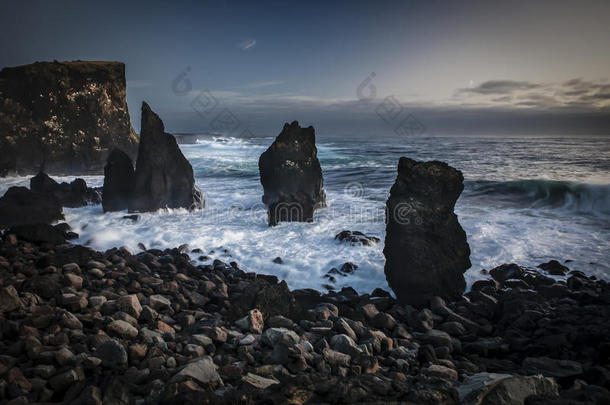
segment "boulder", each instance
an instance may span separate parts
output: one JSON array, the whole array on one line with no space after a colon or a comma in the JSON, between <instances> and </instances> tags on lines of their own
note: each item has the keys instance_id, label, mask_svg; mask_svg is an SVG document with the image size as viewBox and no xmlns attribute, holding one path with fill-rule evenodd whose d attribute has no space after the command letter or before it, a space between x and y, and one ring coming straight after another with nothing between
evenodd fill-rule
<instances>
[{"instance_id":1,"label":"boulder","mask_svg":"<svg viewBox=\"0 0 610 405\"><path fill-rule=\"evenodd\" d=\"M524 372L529 375L537 374L541 374L548 377L553 377L561 381L571 380L583 374L583 367L579 362L571 360L566 360L554 359L542 356L544 357L528 357L523 360L522 367Z\"/></svg>"},{"instance_id":2,"label":"boulder","mask_svg":"<svg viewBox=\"0 0 610 405\"><path fill-rule=\"evenodd\" d=\"M464 380L457 388L461 404L470 405L510 405L523 404L526 398L533 395L537 395L547 397L554 397L558 396L558 387L553 379L540 376L532 376L528 377L516 375L488 373L482 372L466 377Z\"/></svg>"},{"instance_id":3,"label":"boulder","mask_svg":"<svg viewBox=\"0 0 610 405\"><path fill-rule=\"evenodd\" d=\"M343 242L349 243L353 245L358 245L358 244L366 246L372 245L380 242L380 239L378 237L367 235L359 231L344 230L339 233L335 235L334 239Z\"/></svg>"},{"instance_id":4,"label":"boulder","mask_svg":"<svg viewBox=\"0 0 610 405\"><path fill-rule=\"evenodd\" d=\"M385 271L386 279L400 302L420 307L425 306L431 297L436 296L451 299L457 298L464 292L466 284L463 274L471 265L469 257L470 251L465 232L460 225L454 211L454 206L463 188L463 176L461 172L441 161L419 162L402 156L399 161L397 178L391 189L386 206L387 225L384 252L386 258Z\"/></svg>"},{"instance_id":5,"label":"boulder","mask_svg":"<svg viewBox=\"0 0 610 405\"><path fill-rule=\"evenodd\" d=\"M134 156L137 148L137 137L131 125L126 99L125 64L117 62L45 62L16 67L8 67L0 71L0 130L0 176L14 173L33 174L43 170L48 173L59 174L91 172L100 173L111 149L117 146Z\"/></svg>"},{"instance_id":6,"label":"boulder","mask_svg":"<svg viewBox=\"0 0 610 405\"><path fill-rule=\"evenodd\" d=\"M40 223L38 224L17 225L10 228L8 232L15 235L20 239L34 243L48 243L54 245L65 243L65 238L64 233L49 224Z\"/></svg>"},{"instance_id":7,"label":"boulder","mask_svg":"<svg viewBox=\"0 0 610 405\"><path fill-rule=\"evenodd\" d=\"M508 264L504 264L500 265L489 271L489 273L493 278L495 280L501 283L511 279L519 279L524 276L525 272L525 268L513 263Z\"/></svg>"},{"instance_id":8,"label":"boulder","mask_svg":"<svg viewBox=\"0 0 610 405\"><path fill-rule=\"evenodd\" d=\"M281 132L270 147L260 156L259 163L260 178L264 191L262 200L268 209L268 222L271 227L282 221L295 222L312 222L315 209L325 206L325 194L321 167L317 157L317 149L315 145L315 133L313 127L301 128L296 120L290 124L286 123Z\"/></svg>"},{"instance_id":9,"label":"boulder","mask_svg":"<svg viewBox=\"0 0 610 405\"><path fill-rule=\"evenodd\" d=\"M171 382L179 382L191 379L196 381L201 384L222 384L222 380L217 371L218 367L214 363L210 356L203 356L196 359L187 364L171 378Z\"/></svg>"},{"instance_id":10,"label":"boulder","mask_svg":"<svg viewBox=\"0 0 610 405\"><path fill-rule=\"evenodd\" d=\"M550 260L549 262L543 263L537 266L540 268L548 272L549 274L554 275L560 276L564 275L570 271L568 267L563 265L556 260Z\"/></svg>"},{"instance_id":11,"label":"boulder","mask_svg":"<svg viewBox=\"0 0 610 405\"><path fill-rule=\"evenodd\" d=\"M181 151L173 135L166 133L163 123L157 114L153 112L147 103L143 102L142 108L141 131L133 190L128 206L130 212L140 212L153 211L163 208L181 208L194 209L203 208L204 200L201 192L195 185L192 167Z\"/></svg>"},{"instance_id":12,"label":"boulder","mask_svg":"<svg viewBox=\"0 0 610 405\"><path fill-rule=\"evenodd\" d=\"M127 364L128 360L128 356L124 346L118 341L114 339L109 339L99 345L96 350L96 356L102 360L102 365L106 367L113 368Z\"/></svg>"},{"instance_id":13,"label":"boulder","mask_svg":"<svg viewBox=\"0 0 610 405\"><path fill-rule=\"evenodd\" d=\"M242 376L242 381L249 384L255 388L260 390L264 390L269 387L276 384L280 383L279 381L273 378L267 378L251 373L247 373L243 378Z\"/></svg>"},{"instance_id":14,"label":"boulder","mask_svg":"<svg viewBox=\"0 0 610 405\"><path fill-rule=\"evenodd\" d=\"M53 179L43 172L39 172L38 174L30 179L30 189L34 192L55 196L59 201L62 206L71 208L89 205L101 204L101 197L97 190L87 187L85 180L78 178L70 183L63 182L59 184Z\"/></svg>"},{"instance_id":15,"label":"boulder","mask_svg":"<svg viewBox=\"0 0 610 405\"><path fill-rule=\"evenodd\" d=\"M43 223L50 223L54 221L64 219L62 208L57 198L43 194L33 192L24 187L11 187L0 199L0 229L16 225L23 225Z\"/></svg>"},{"instance_id":16,"label":"boulder","mask_svg":"<svg viewBox=\"0 0 610 405\"><path fill-rule=\"evenodd\" d=\"M108 158L104 171L104 180L102 196L102 206L104 212L117 211L128 209L129 199L133 188L135 173L131 158L124 152L119 149L113 149Z\"/></svg>"},{"instance_id":17,"label":"boulder","mask_svg":"<svg viewBox=\"0 0 610 405\"><path fill-rule=\"evenodd\" d=\"M13 311L23 306L23 304L19 297L17 290L12 286L8 286L0 289L0 314Z\"/></svg>"}]
</instances>

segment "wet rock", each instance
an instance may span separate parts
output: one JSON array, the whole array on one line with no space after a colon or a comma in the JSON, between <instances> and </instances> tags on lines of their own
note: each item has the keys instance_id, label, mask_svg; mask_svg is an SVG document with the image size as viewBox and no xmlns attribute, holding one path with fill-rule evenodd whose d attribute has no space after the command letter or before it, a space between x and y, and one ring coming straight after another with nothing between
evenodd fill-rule
<instances>
[{"instance_id":1,"label":"wet rock","mask_svg":"<svg viewBox=\"0 0 610 405\"><path fill-rule=\"evenodd\" d=\"M263 390L273 385L281 383L277 379L267 378L251 373L249 373L242 377L242 381L258 389Z\"/></svg>"},{"instance_id":2,"label":"wet rock","mask_svg":"<svg viewBox=\"0 0 610 405\"><path fill-rule=\"evenodd\" d=\"M6 380L11 388L12 385L13 391L13 396L17 396L29 393L32 388L32 384L23 374L20 369L15 367L10 369L6 375Z\"/></svg>"},{"instance_id":3,"label":"wet rock","mask_svg":"<svg viewBox=\"0 0 610 405\"><path fill-rule=\"evenodd\" d=\"M262 333L261 342L267 345L272 348L277 344L281 342L284 342L288 344L294 344L298 343L300 339L298 335L294 331L284 328L269 328Z\"/></svg>"},{"instance_id":4,"label":"wet rock","mask_svg":"<svg viewBox=\"0 0 610 405\"><path fill-rule=\"evenodd\" d=\"M343 242L354 244L360 244L366 246L372 245L380 242L380 239L376 237L367 235L363 233L358 231L353 231L345 230L335 235L334 239Z\"/></svg>"},{"instance_id":5,"label":"wet rock","mask_svg":"<svg viewBox=\"0 0 610 405\"><path fill-rule=\"evenodd\" d=\"M19 308L23 305L19 297L16 289L12 286L0 288L0 313L4 313L13 311Z\"/></svg>"},{"instance_id":6,"label":"wet rock","mask_svg":"<svg viewBox=\"0 0 610 405\"><path fill-rule=\"evenodd\" d=\"M280 315L276 315L269 318L267 322L270 327L275 328L286 328L290 329L294 327L294 323L292 320Z\"/></svg>"},{"instance_id":7,"label":"wet rock","mask_svg":"<svg viewBox=\"0 0 610 405\"><path fill-rule=\"evenodd\" d=\"M118 341L114 339L108 339L97 347L95 354L102 360L102 365L106 367L113 368L127 364L128 360L128 356L126 351L123 345Z\"/></svg>"},{"instance_id":8,"label":"wet rock","mask_svg":"<svg viewBox=\"0 0 610 405\"><path fill-rule=\"evenodd\" d=\"M156 311L163 311L171 309L171 303L168 299L161 295L156 294L150 296L149 299L148 305L153 309Z\"/></svg>"},{"instance_id":9,"label":"wet rock","mask_svg":"<svg viewBox=\"0 0 610 405\"><path fill-rule=\"evenodd\" d=\"M570 271L568 267L563 265L556 260L550 260L549 262L538 265L538 267L548 272L549 274L554 275L560 276L564 275Z\"/></svg>"},{"instance_id":10,"label":"wet rock","mask_svg":"<svg viewBox=\"0 0 610 405\"><path fill-rule=\"evenodd\" d=\"M86 182L82 178L78 178L69 183L64 182L58 183L53 179L43 172L39 172L38 174L30 179L30 188L33 192L55 197L63 207L68 207L72 208L90 205L96 205L101 203L101 196L97 191L87 186Z\"/></svg>"},{"instance_id":11,"label":"wet rock","mask_svg":"<svg viewBox=\"0 0 610 405\"><path fill-rule=\"evenodd\" d=\"M374 327L381 329L390 330L390 331L394 329L397 323L395 319L391 315L384 312L379 312L372 318L371 323Z\"/></svg>"},{"instance_id":12,"label":"wet rock","mask_svg":"<svg viewBox=\"0 0 610 405\"><path fill-rule=\"evenodd\" d=\"M447 333L439 330L431 329L423 335L423 340L435 347L445 346L451 348L452 342L451 336Z\"/></svg>"},{"instance_id":13,"label":"wet rock","mask_svg":"<svg viewBox=\"0 0 610 405\"><path fill-rule=\"evenodd\" d=\"M504 405L523 404L526 398L533 395L537 395L549 397L558 397L558 388L556 383L552 379L539 376L533 376L529 377L506 374L484 373L479 373L466 377L464 380L457 388L459 395L460 403L470 405L481 405L485 404Z\"/></svg>"},{"instance_id":14,"label":"wet rock","mask_svg":"<svg viewBox=\"0 0 610 405\"><path fill-rule=\"evenodd\" d=\"M35 193L24 187L10 187L3 197L0 198L0 229L18 225L47 224L57 220L63 220L64 218L61 205L57 199L43 194Z\"/></svg>"},{"instance_id":15,"label":"wet rock","mask_svg":"<svg viewBox=\"0 0 610 405\"><path fill-rule=\"evenodd\" d=\"M176 208L199 209L204 207L204 201L202 193L195 185L192 167L180 150L173 135L166 133L161 119L143 101L140 141L138 152L133 190L129 202L129 212L138 212L153 211L163 208Z\"/></svg>"},{"instance_id":16,"label":"wet rock","mask_svg":"<svg viewBox=\"0 0 610 405\"><path fill-rule=\"evenodd\" d=\"M515 264L503 264L489 271L490 275L497 281L501 283L507 280L512 279L520 279L526 273L522 267Z\"/></svg>"},{"instance_id":17,"label":"wet rock","mask_svg":"<svg viewBox=\"0 0 610 405\"><path fill-rule=\"evenodd\" d=\"M84 379L84 374L82 370L78 368L76 369L70 369L62 373L56 375L49 380L50 386L57 392L62 392L69 388L73 384Z\"/></svg>"},{"instance_id":18,"label":"wet rock","mask_svg":"<svg viewBox=\"0 0 610 405\"><path fill-rule=\"evenodd\" d=\"M17 225L10 228L9 233L14 234L20 239L34 243L45 243L55 245L65 243L64 233L58 230L49 224L39 223L37 224Z\"/></svg>"},{"instance_id":19,"label":"wet rock","mask_svg":"<svg viewBox=\"0 0 610 405\"><path fill-rule=\"evenodd\" d=\"M561 381L571 380L583 374L583 367L578 361L553 359L548 357L528 357L523 360L522 367L525 373L530 375L535 374L541 374L548 377L553 377Z\"/></svg>"},{"instance_id":20,"label":"wet rock","mask_svg":"<svg viewBox=\"0 0 610 405\"><path fill-rule=\"evenodd\" d=\"M458 380L458 373L454 369L441 365L433 364L422 370L424 374L433 377L452 380Z\"/></svg>"},{"instance_id":21,"label":"wet rock","mask_svg":"<svg viewBox=\"0 0 610 405\"><path fill-rule=\"evenodd\" d=\"M470 249L466 240L466 235L453 211L456 202L463 189L463 177L461 172L442 162L418 162L404 157L399 160L397 179L390 192L390 196L387 202L387 223L384 253L386 258L385 273L389 284L396 294L399 301L421 307L426 305L431 297L458 298L463 292L466 285L463 274L471 265L469 257Z\"/></svg>"},{"instance_id":22,"label":"wet rock","mask_svg":"<svg viewBox=\"0 0 610 405\"><path fill-rule=\"evenodd\" d=\"M131 158L124 151L114 148L108 157L104 170L104 180L102 196L102 202L103 212L127 210L129 201L134 185L135 172Z\"/></svg>"},{"instance_id":23,"label":"wet rock","mask_svg":"<svg viewBox=\"0 0 610 405\"><path fill-rule=\"evenodd\" d=\"M136 294L124 296L117 300L117 309L126 313L132 316L136 319L139 318L142 311L142 307Z\"/></svg>"},{"instance_id":24,"label":"wet rock","mask_svg":"<svg viewBox=\"0 0 610 405\"><path fill-rule=\"evenodd\" d=\"M259 167L261 182L264 189L263 202L268 208L268 220L270 227L282 221L313 222L313 214L316 209L325 205L325 195L321 168L317 156L317 150L315 144L315 135L313 127L301 128L295 120L290 124L285 124L282 131L268 149L260 156Z\"/></svg>"},{"instance_id":25,"label":"wet rock","mask_svg":"<svg viewBox=\"0 0 610 405\"><path fill-rule=\"evenodd\" d=\"M248 331L260 334L263 332L264 325L262 313L258 309L254 309L249 311L245 317L238 320L234 323L244 331Z\"/></svg>"},{"instance_id":26,"label":"wet rock","mask_svg":"<svg viewBox=\"0 0 610 405\"><path fill-rule=\"evenodd\" d=\"M170 382L179 382L184 381L187 379L191 379L196 381L201 384L214 384L222 383L222 380L217 370L218 368L210 356L204 356L190 362L183 367L171 378Z\"/></svg>"},{"instance_id":27,"label":"wet rock","mask_svg":"<svg viewBox=\"0 0 610 405\"><path fill-rule=\"evenodd\" d=\"M342 334L346 335L354 341L358 341L357 336L353 329L350 326L346 320L342 318L337 318L333 323L333 330Z\"/></svg>"},{"instance_id":28,"label":"wet rock","mask_svg":"<svg viewBox=\"0 0 610 405\"><path fill-rule=\"evenodd\" d=\"M124 339L135 338L138 334L138 329L133 326L127 322L122 320L115 320L110 323L107 328L108 332L112 335L117 336Z\"/></svg>"},{"instance_id":29,"label":"wet rock","mask_svg":"<svg viewBox=\"0 0 610 405\"><path fill-rule=\"evenodd\" d=\"M336 367L340 366L345 367L349 367L351 360L351 356L328 348L323 350L323 354L324 358L331 366Z\"/></svg>"},{"instance_id":30,"label":"wet rock","mask_svg":"<svg viewBox=\"0 0 610 405\"><path fill-rule=\"evenodd\" d=\"M331 348L336 351L352 356L355 356L361 353L363 351L356 344L352 338L347 335L343 334L337 334L332 337L330 343Z\"/></svg>"}]
</instances>

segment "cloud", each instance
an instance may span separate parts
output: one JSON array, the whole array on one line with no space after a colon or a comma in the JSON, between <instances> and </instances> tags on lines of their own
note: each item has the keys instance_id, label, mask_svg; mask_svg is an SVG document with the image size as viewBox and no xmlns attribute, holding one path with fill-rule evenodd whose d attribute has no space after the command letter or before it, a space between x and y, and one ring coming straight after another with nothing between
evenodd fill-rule
<instances>
[{"instance_id":1,"label":"cloud","mask_svg":"<svg viewBox=\"0 0 610 405\"><path fill-rule=\"evenodd\" d=\"M392 134L398 122L407 114L411 114L426 127L428 134L451 135L507 135L511 134L532 135L607 135L610 127L610 84L604 80L592 80L574 79L566 82L556 83L541 83L500 80L490 81L476 87L485 90L472 92L456 91L457 97L434 101L420 100L416 101L395 97L401 110L401 118L389 123L379 116L380 106L389 94L378 94L374 99L360 100L355 97L331 98L285 92L256 92L250 90L280 84L274 81L252 83L233 89L192 90L192 98L204 91L224 108L228 108L254 134L274 134L279 123L295 120L312 125L326 134L364 135L388 133ZM179 125L183 129L193 124L193 129L205 127L207 121L202 122L199 114L194 120L192 115Z\"/></svg>"},{"instance_id":2,"label":"cloud","mask_svg":"<svg viewBox=\"0 0 610 405\"><path fill-rule=\"evenodd\" d=\"M251 48L256 45L257 42L256 39L251 38L253 39L247 39L243 41L241 41L238 45L242 50L246 50Z\"/></svg>"},{"instance_id":3,"label":"cloud","mask_svg":"<svg viewBox=\"0 0 610 405\"><path fill-rule=\"evenodd\" d=\"M455 92L453 100L455 104L466 105L500 107L506 108L555 109L565 110L569 109L590 110L594 111L610 109L610 84L605 80L585 80L581 78L576 78L560 83L536 83L524 81L504 80L493 80L485 82L476 87L459 89Z\"/></svg>"},{"instance_id":4,"label":"cloud","mask_svg":"<svg viewBox=\"0 0 610 405\"><path fill-rule=\"evenodd\" d=\"M273 86L280 85L286 83L283 81L262 81L258 82L255 82L242 86L242 88L249 89L255 89Z\"/></svg>"},{"instance_id":5,"label":"cloud","mask_svg":"<svg viewBox=\"0 0 610 405\"><path fill-rule=\"evenodd\" d=\"M490 81L486 81L475 87L465 88L459 89L458 92L465 93L474 93L488 95L503 95L512 93L519 90L527 90L539 88L541 85L524 81L504 80L492 80Z\"/></svg>"}]
</instances>

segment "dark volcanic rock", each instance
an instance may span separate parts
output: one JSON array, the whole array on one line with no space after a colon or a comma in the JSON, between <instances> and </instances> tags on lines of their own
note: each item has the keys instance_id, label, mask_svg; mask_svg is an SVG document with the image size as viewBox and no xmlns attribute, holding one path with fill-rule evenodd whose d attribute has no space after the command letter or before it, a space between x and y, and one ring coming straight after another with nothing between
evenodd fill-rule
<instances>
[{"instance_id":1,"label":"dark volcanic rock","mask_svg":"<svg viewBox=\"0 0 610 405\"><path fill-rule=\"evenodd\" d=\"M54 221L63 219L62 207L56 197L33 192L24 187L11 187L0 200L0 229L16 225L21 225L43 223L49 223Z\"/></svg>"},{"instance_id":2,"label":"dark volcanic rock","mask_svg":"<svg viewBox=\"0 0 610 405\"><path fill-rule=\"evenodd\" d=\"M124 210L128 208L129 198L133 189L135 173L131 158L124 152L119 149L113 149L108 158L106 166L104 168L104 181L102 197L102 204L104 212Z\"/></svg>"},{"instance_id":3,"label":"dark volcanic rock","mask_svg":"<svg viewBox=\"0 0 610 405\"><path fill-rule=\"evenodd\" d=\"M62 206L72 208L85 206L90 204L95 205L101 203L101 198L98 192L92 188L88 188L86 182L79 177L70 183L63 182L58 183L43 172L39 172L38 174L30 179L30 189L34 192L56 196Z\"/></svg>"},{"instance_id":4,"label":"dark volcanic rock","mask_svg":"<svg viewBox=\"0 0 610 405\"><path fill-rule=\"evenodd\" d=\"M283 221L312 222L315 209L325 206L325 194L321 167L317 158L317 149L315 145L315 133L313 127L301 128L296 120L290 124L286 123L281 132L270 147L260 156L259 163L260 179L264 189L262 200L268 207L268 221L271 226Z\"/></svg>"},{"instance_id":5,"label":"dark volcanic rock","mask_svg":"<svg viewBox=\"0 0 610 405\"><path fill-rule=\"evenodd\" d=\"M282 403L402 403L569 404L609 403L610 318L610 285L573 270L568 282L557 281L550 287L536 278L531 269L523 268L522 279L488 280L454 302L432 297L429 308L418 309L399 303L381 288L363 296L348 287L324 295L314 290L291 290L274 276L246 272L217 260L211 265L196 265L182 247L131 254L125 247L99 252L77 245L28 242L22 235L6 232L0 238L0 397L3 403L114 403L121 404ZM539 293L554 286L564 289L562 296L543 296ZM348 263L340 268L343 273L352 265ZM68 230L64 223L57 230ZM526 287L513 284L520 280Z\"/></svg>"},{"instance_id":6,"label":"dark volcanic rock","mask_svg":"<svg viewBox=\"0 0 610 405\"><path fill-rule=\"evenodd\" d=\"M380 239L376 237L367 235L363 233L358 231L354 231L344 230L336 235L334 239L338 240L342 242L346 242L354 244L361 244L367 246L381 242Z\"/></svg>"},{"instance_id":7,"label":"dark volcanic rock","mask_svg":"<svg viewBox=\"0 0 610 405\"><path fill-rule=\"evenodd\" d=\"M195 185L192 167L180 150L173 135L166 133L161 119L152 111L147 103L143 102L142 107L141 132L133 191L129 204L129 212L138 212L153 211L163 208L181 208L194 209L203 208L204 200L201 192Z\"/></svg>"},{"instance_id":8,"label":"dark volcanic rock","mask_svg":"<svg viewBox=\"0 0 610 405\"><path fill-rule=\"evenodd\" d=\"M550 260L549 262L538 265L538 267L542 269L547 271L549 274L554 275L564 275L569 272L569 268L563 265L556 260Z\"/></svg>"},{"instance_id":9,"label":"dark volcanic rock","mask_svg":"<svg viewBox=\"0 0 610 405\"><path fill-rule=\"evenodd\" d=\"M20 238L27 241L35 243L44 243L59 244L65 242L65 237L63 232L48 224L41 224L18 225L10 228L8 232L16 235Z\"/></svg>"},{"instance_id":10,"label":"dark volcanic rock","mask_svg":"<svg viewBox=\"0 0 610 405\"><path fill-rule=\"evenodd\" d=\"M0 176L12 173L29 174L43 170L48 173L65 173L100 172L111 149L117 146L135 156L137 137L131 126L126 100L125 65L118 62L79 62L47 62L3 69L0 73L0 147L2 151L0 161Z\"/></svg>"},{"instance_id":11,"label":"dark volcanic rock","mask_svg":"<svg viewBox=\"0 0 610 405\"><path fill-rule=\"evenodd\" d=\"M387 223L384 253L386 258L385 273L389 284L400 301L422 307L433 296L440 296L446 298L458 298L463 292L466 285L463 274L471 265L469 258L470 252L465 233L453 211L456 202L463 189L463 177L461 172L442 162L418 162L409 158L401 157L398 166L398 176L390 192L390 196L387 202Z\"/></svg>"}]
</instances>

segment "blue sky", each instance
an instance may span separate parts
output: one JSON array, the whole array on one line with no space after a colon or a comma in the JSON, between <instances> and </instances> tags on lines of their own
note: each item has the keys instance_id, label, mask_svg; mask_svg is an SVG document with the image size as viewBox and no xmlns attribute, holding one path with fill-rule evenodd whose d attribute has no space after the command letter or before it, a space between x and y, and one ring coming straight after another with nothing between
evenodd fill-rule
<instances>
[{"instance_id":1,"label":"blue sky","mask_svg":"<svg viewBox=\"0 0 610 405\"><path fill-rule=\"evenodd\" d=\"M233 134L276 135L284 121L298 120L303 124L316 126L318 133L343 135L393 132L396 126L379 116L380 107L389 96L390 105L416 117L430 134L608 134L610 130L610 23L610 3L602 1L569 2L565 1L509 2L468 1L306 2L215 2L193 1L159 2L120 2L4 1L0 7L0 29L3 39L0 49L0 66L13 66L45 60L118 60L127 63L128 104L135 128L139 127L139 106L144 99L162 116L170 132L213 131L215 116L225 110L240 123ZM202 94L213 99L218 109L209 115L199 114L193 106ZM359 97L358 88L373 73L367 90L375 89L375 97Z\"/></svg>"}]
</instances>

